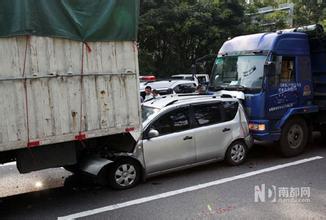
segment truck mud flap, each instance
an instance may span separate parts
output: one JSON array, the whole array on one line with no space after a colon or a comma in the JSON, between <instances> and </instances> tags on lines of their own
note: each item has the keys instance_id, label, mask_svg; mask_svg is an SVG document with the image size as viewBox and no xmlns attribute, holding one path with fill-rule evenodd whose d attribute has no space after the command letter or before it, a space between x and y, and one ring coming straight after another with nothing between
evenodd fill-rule
<instances>
[{"instance_id":1,"label":"truck mud flap","mask_svg":"<svg viewBox=\"0 0 326 220\"><path fill-rule=\"evenodd\" d=\"M20 173L27 173L33 171L49 168L59 167L64 166L76 164L77 160L75 147L74 143L64 143L52 145L43 146L32 148L27 148L17 151L17 168Z\"/></svg>"}]
</instances>

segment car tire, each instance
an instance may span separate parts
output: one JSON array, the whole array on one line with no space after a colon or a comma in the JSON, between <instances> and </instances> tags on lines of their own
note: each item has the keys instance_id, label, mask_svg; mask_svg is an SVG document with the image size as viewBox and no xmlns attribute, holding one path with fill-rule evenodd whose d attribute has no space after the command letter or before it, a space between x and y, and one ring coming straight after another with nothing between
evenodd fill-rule
<instances>
[{"instance_id":1,"label":"car tire","mask_svg":"<svg viewBox=\"0 0 326 220\"><path fill-rule=\"evenodd\" d=\"M304 150L307 144L308 144L309 134L308 135L309 131L307 124L305 120L301 118L296 117L291 119L285 124L285 125L282 130L281 138L279 143L282 156L287 157L292 157L301 154Z\"/></svg>"},{"instance_id":2,"label":"car tire","mask_svg":"<svg viewBox=\"0 0 326 220\"><path fill-rule=\"evenodd\" d=\"M134 187L136 185L137 185L140 179L141 171L139 164L134 160L130 159L119 159L121 160L116 161L112 164L110 164L110 165L106 172L108 185L113 189L122 190Z\"/></svg>"},{"instance_id":3,"label":"car tire","mask_svg":"<svg viewBox=\"0 0 326 220\"><path fill-rule=\"evenodd\" d=\"M246 160L248 151L248 148L244 142L240 140L233 142L228 148L226 152L225 158L226 162L230 165L236 166L241 164Z\"/></svg>"}]
</instances>

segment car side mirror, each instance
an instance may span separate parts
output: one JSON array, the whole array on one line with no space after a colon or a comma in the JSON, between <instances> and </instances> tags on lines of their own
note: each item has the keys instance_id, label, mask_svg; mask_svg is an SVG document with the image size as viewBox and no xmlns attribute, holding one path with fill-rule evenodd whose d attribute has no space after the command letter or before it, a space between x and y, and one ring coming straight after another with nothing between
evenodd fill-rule
<instances>
[{"instance_id":1,"label":"car side mirror","mask_svg":"<svg viewBox=\"0 0 326 220\"><path fill-rule=\"evenodd\" d=\"M147 137L150 139L156 137L160 136L159 135L159 132L158 131L154 129L150 129L150 131L148 133Z\"/></svg>"}]
</instances>

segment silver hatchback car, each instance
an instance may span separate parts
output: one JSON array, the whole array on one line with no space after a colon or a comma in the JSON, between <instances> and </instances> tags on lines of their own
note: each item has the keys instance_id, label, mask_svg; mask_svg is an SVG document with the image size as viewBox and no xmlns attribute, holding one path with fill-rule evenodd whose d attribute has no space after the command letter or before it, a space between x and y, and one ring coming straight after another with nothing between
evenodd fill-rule
<instances>
[{"instance_id":1,"label":"silver hatchback car","mask_svg":"<svg viewBox=\"0 0 326 220\"><path fill-rule=\"evenodd\" d=\"M113 163L108 174L109 183L113 188L120 189L124 189L132 187L138 183L140 179L145 179L148 177L189 167L201 164L225 159L230 165L238 165L244 162L247 156L248 148L252 145L252 140L249 134L248 124L247 119L242 106L237 99L212 96L164 96L149 102L142 104L143 132L142 137L137 143L133 153L126 157Z\"/></svg>"}]
</instances>

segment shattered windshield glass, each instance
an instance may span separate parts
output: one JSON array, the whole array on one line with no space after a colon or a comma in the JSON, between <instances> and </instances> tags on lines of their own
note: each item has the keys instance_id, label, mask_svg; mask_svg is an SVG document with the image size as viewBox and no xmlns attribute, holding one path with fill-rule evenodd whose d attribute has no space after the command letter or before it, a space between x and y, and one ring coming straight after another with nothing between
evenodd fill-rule
<instances>
[{"instance_id":1,"label":"shattered windshield glass","mask_svg":"<svg viewBox=\"0 0 326 220\"><path fill-rule=\"evenodd\" d=\"M218 57L215 62L212 73L211 84L214 87L239 87L251 89L262 89L263 75L264 65L266 60L266 56L250 55L242 55L240 56L230 56Z\"/></svg>"}]
</instances>

